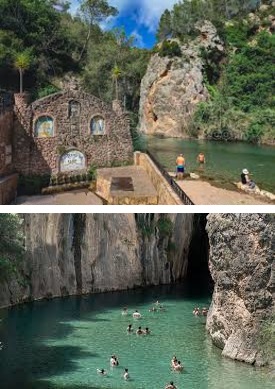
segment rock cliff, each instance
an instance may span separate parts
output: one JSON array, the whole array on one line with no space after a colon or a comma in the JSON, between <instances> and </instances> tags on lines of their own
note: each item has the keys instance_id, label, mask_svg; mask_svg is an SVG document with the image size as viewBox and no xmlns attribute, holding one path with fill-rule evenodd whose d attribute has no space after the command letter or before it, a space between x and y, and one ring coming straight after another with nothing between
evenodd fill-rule
<instances>
[{"instance_id":1,"label":"rock cliff","mask_svg":"<svg viewBox=\"0 0 275 389\"><path fill-rule=\"evenodd\" d=\"M223 355L237 360L259 365L266 362L261 350L258 339L262 322L274 313L275 270L274 263L275 244L274 225L274 215L246 214L223 214L221 215L209 215L207 228L209 237L210 249L210 256L209 267L215 286L211 307L207 320L207 327L214 343L223 350Z\"/></svg>"},{"instance_id":2,"label":"rock cliff","mask_svg":"<svg viewBox=\"0 0 275 389\"><path fill-rule=\"evenodd\" d=\"M127 289L139 286L164 284L178 280L184 277L187 267L189 246L192 236L194 216L190 214L170 215L165 217L171 221L171 229L166 237L161 231L161 224L157 222L164 216L156 214L147 215L117 214L27 214L23 216L26 239L26 256L19 280L13 280L8 283L0 284L0 307L6 306L30 300L60 296ZM142 231L140 227L140 218L147 218L149 225L146 231ZM173 242L177 242L177 250L171 250Z\"/></svg>"},{"instance_id":3,"label":"rock cliff","mask_svg":"<svg viewBox=\"0 0 275 389\"><path fill-rule=\"evenodd\" d=\"M215 28L210 22L205 21L203 24L197 24L199 35L195 40L181 46L182 56L170 58L168 57L161 57L157 54L153 55L148 66L147 72L142 81L141 86L140 113L140 131L146 134L160 134L171 137L180 137L191 136L188 127L197 104L207 100L209 96L208 92L203 82L203 61L200 55L200 49L205 48L206 50L215 49L223 53L224 48Z\"/></svg>"}]
</instances>

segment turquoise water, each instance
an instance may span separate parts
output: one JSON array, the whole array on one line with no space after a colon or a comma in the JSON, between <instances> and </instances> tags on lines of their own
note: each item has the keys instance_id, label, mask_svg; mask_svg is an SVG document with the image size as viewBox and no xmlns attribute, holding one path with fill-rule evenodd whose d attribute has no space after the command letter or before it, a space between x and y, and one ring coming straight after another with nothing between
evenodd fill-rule
<instances>
[{"instance_id":1,"label":"turquoise water","mask_svg":"<svg viewBox=\"0 0 275 389\"><path fill-rule=\"evenodd\" d=\"M192 389L230 389L255 389L272 388L271 379L267 369L260 369L241 363L222 358L220 351L212 345L205 331L205 319L194 317L192 313L193 307L208 305L210 301L209 295L204 297L191 295L179 287L166 287L144 290L70 298L39 302L1 311L0 338L5 347L0 352L0 373L2 389L55 389L59 388L76 389L101 389L105 388L122 389L154 389L163 388L172 379L179 389L187 388ZM127 335L126 328L129 323L133 323L136 329L138 325L147 326L152 330L152 334L148 336ZM171 372L169 367L171 358L175 354L183 363L186 369L182 374ZM138 309L144 317L138 321L121 315L121 310L126 304L131 311ZM166 306L167 312L149 312L149 307L157 298ZM111 369L109 363L111 353L117 354L120 361L120 367ZM125 366L129 369L131 380L126 383L122 377ZM96 368L104 368L108 370L107 377L97 376Z\"/></svg>"},{"instance_id":2,"label":"turquoise water","mask_svg":"<svg viewBox=\"0 0 275 389\"><path fill-rule=\"evenodd\" d=\"M253 175L253 179L261 189L264 189L275 193L275 176L274 172L275 162L275 148L270 146L261 146L243 143L218 142L214 142L199 140L188 140L169 138L146 137L148 144L148 148L156 157L161 163L171 171L175 171L175 162L178 154L183 153L186 159L188 173L197 171L199 174L204 175L226 186L240 180L240 175L243 168L247 168ZM199 169L196 160L197 155L201 150L206 156L206 164L203 169Z\"/></svg>"}]
</instances>

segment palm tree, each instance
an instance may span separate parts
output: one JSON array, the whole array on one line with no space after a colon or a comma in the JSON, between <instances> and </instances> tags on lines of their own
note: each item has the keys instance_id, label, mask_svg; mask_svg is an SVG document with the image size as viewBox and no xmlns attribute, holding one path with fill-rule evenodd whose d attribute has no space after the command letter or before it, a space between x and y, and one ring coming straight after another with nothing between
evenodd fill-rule
<instances>
[{"instance_id":1,"label":"palm tree","mask_svg":"<svg viewBox=\"0 0 275 389\"><path fill-rule=\"evenodd\" d=\"M31 54L27 51L23 51L25 52L18 53L16 56L14 64L15 68L19 71L20 79L20 94L24 93L23 92L23 75L25 71L29 69L32 61L31 56Z\"/></svg>"},{"instance_id":2,"label":"palm tree","mask_svg":"<svg viewBox=\"0 0 275 389\"><path fill-rule=\"evenodd\" d=\"M112 77L115 82L116 88L116 100L120 99L119 98L119 86L118 82L122 75L122 71L120 67L116 64L112 70Z\"/></svg>"}]
</instances>

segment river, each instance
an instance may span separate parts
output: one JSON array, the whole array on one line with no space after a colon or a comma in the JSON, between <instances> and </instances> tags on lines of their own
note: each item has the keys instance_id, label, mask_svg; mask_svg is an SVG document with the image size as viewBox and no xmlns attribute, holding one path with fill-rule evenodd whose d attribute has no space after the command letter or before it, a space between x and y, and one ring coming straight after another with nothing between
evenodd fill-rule
<instances>
[{"instance_id":1,"label":"river","mask_svg":"<svg viewBox=\"0 0 275 389\"><path fill-rule=\"evenodd\" d=\"M253 175L253 179L260 188L275 193L275 176L274 172L275 164L275 148L271 146L263 146L244 143L218 142L198 140L190 140L174 138L163 138L148 136L146 138L148 148L160 162L165 167L170 171L175 171L175 161L179 153L183 153L186 159L187 168L187 172L196 172L202 176L220 186L230 189L236 188L232 183L240 180L240 176L242 169L247 168ZM200 170L196 161L196 157L201 150L206 155L206 165Z\"/></svg>"},{"instance_id":2,"label":"river","mask_svg":"<svg viewBox=\"0 0 275 389\"><path fill-rule=\"evenodd\" d=\"M273 388L271 376L267 368L258 368L242 363L223 358L220 350L213 346L205 329L205 318L192 316L193 307L208 305L211 299L211 295L196 295L185 290L179 286L143 289L117 293L110 293L79 297L75 297L31 303L0 311L0 339L4 345L0 353L0 373L2 389L114 389L122 388L129 389L162 389L169 381L174 381L178 389L252 389ZM150 336L140 336L133 334L127 334L126 329L129 323L133 323L134 328L148 326L152 332ZM182 361L185 368L183 374L172 372L169 365L174 354ZM133 321L132 316L121 316L121 310L126 305L132 313L136 308L142 313L142 320ZM148 312L156 298L166 307L166 312ZM110 368L109 359L112 353L118 354L120 365L116 368ZM126 366L129 370L131 380L125 383L122 376ZM105 377L98 375L96 369L106 368L109 374Z\"/></svg>"}]
</instances>

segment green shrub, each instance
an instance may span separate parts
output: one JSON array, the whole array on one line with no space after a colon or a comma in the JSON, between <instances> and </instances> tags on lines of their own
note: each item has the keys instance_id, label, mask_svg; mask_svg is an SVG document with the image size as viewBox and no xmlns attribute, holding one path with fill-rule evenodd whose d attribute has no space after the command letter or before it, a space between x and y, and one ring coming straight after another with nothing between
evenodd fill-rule
<instances>
[{"instance_id":1,"label":"green shrub","mask_svg":"<svg viewBox=\"0 0 275 389\"><path fill-rule=\"evenodd\" d=\"M0 214L0 282L6 280L11 276L18 273L18 267L20 262L24 255L24 237L21 226L23 220L16 214Z\"/></svg>"},{"instance_id":2,"label":"green shrub","mask_svg":"<svg viewBox=\"0 0 275 389\"><path fill-rule=\"evenodd\" d=\"M166 217L168 216L161 215L156 224L156 228L157 227L161 237L170 237L173 231L173 223L170 218Z\"/></svg>"},{"instance_id":3,"label":"green shrub","mask_svg":"<svg viewBox=\"0 0 275 389\"><path fill-rule=\"evenodd\" d=\"M42 98L47 96L58 92L59 90L58 88L51 84L40 88L37 92L37 98Z\"/></svg>"},{"instance_id":4,"label":"green shrub","mask_svg":"<svg viewBox=\"0 0 275 389\"><path fill-rule=\"evenodd\" d=\"M258 341L259 346L264 353L267 358L274 361L275 355L275 316L272 316L272 317L262 322L260 329Z\"/></svg>"},{"instance_id":5,"label":"green shrub","mask_svg":"<svg viewBox=\"0 0 275 389\"><path fill-rule=\"evenodd\" d=\"M42 189L50 185L51 178L50 174L45 174L47 175L21 175L19 176L18 191L18 195L28 195L26 196L33 195L37 195L41 194Z\"/></svg>"},{"instance_id":6,"label":"green shrub","mask_svg":"<svg viewBox=\"0 0 275 389\"><path fill-rule=\"evenodd\" d=\"M93 181L96 180L97 174L97 166L93 164L92 163L89 167L88 172L88 179L89 181Z\"/></svg>"},{"instance_id":7,"label":"green shrub","mask_svg":"<svg viewBox=\"0 0 275 389\"><path fill-rule=\"evenodd\" d=\"M178 43L176 41L172 41L164 40L159 50L159 56L162 57L167 57L171 58L176 57L180 57L182 56L182 52L180 47Z\"/></svg>"}]
</instances>

